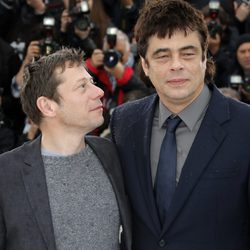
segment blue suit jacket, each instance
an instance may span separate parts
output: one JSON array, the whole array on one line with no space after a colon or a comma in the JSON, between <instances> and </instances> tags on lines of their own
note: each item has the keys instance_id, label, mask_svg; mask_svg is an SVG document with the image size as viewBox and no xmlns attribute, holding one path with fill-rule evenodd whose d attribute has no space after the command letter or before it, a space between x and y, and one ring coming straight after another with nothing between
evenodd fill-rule
<instances>
[{"instance_id":1,"label":"blue suit jacket","mask_svg":"<svg viewBox=\"0 0 250 250\"><path fill-rule=\"evenodd\" d=\"M150 160L150 144L153 116L158 97L153 95L137 101L123 105L114 111L111 123L112 137L117 146L120 157L125 178L126 189L132 205L133 229L132 248L138 250L153 250L157 249L180 250L250 250L249 205L250 129L250 106L225 97L214 87L211 87L212 96L205 116L185 162L177 188L168 213L165 225L161 229L154 199L151 175Z\"/></svg>"}]
</instances>

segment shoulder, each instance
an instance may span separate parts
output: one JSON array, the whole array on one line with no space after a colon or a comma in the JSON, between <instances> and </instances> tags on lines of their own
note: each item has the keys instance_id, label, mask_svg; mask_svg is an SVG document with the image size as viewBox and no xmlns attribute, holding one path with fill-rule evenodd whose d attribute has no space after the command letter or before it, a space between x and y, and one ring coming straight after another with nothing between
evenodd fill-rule
<instances>
[{"instance_id":1,"label":"shoulder","mask_svg":"<svg viewBox=\"0 0 250 250\"><path fill-rule=\"evenodd\" d=\"M7 166L13 166L20 165L23 161L24 163L24 159L30 158L35 153L39 153L40 151L40 137L39 137L34 140L30 142L27 142L16 148L10 151L0 154L0 168Z\"/></svg>"},{"instance_id":2,"label":"shoulder","mask_svg":"<svg viewBox=\"0 0 250 250\"><path fill-rule=\"evenodd\" d=\"M111 147L113 147L114 146L111 140L109 140L109 139L97 136L88 135L85 137L85 141L86 139L87 144L92 145L96 147L106 146Z\"/></svg>"},{"instance_id":3,"label":"shoulder","mask_svg":"<svg viewBox=\"0 0 250 250\"><path fill-rule=\"evenodd\" d=\"M88 135L85 138L86 142L92 149L97 155L103 155L112 154L116 154L116 148L113 142L109 139L101 137Z\"/></svg>"},{"instance_id":4,"label":"shoulder","mask_svg":"<svg viewBox=\"0 0 250 250\"><path fill-rule=\"evenodd\" d=\"M228 100L230 107L230 113L232 118L245 123L246 122L250 123L250 105L247 104L239 101L236 101L230 98L227 98L230 100Z\"/></svg>"},{"instance_id":5,"label":"shoulder","mask_svg":"<svg viewBox=\"0 0 250 250\"><path fill-rule=\"evenodd\" d=\"M140 117L140 115L148 111L148 109L152 107L153 103L154 104L157 97L157 95L156 94L152 94L141 99L129 102L126 103L115 108L112 114L112 117L111 122L113 122L115 120L126 120L130 118L133 118Z\"/></svg>"},{"instance_id":6,"label":"shoulder","mask_svg":"<svg viewBox=\"0 0 250 250\"><path fill-rule=\"evenodd\" d=\"M102 164L108 168L113 168L114 165L116 168L120 166L120 163L116 147L114 143L110 140L105 138L94 136L86 136L85 139L86 143L88 144L93 151L94 153L99 159L102 163Z\"/></svg>"},{"instance_id":7,"label":"shoulder","mask_svg":"<svg viewBox=\"0 0 250 250\"><path fill-rule=\"evenodd\" d=\"M20 146L14 149L1 154L0 155L0 162L8 162L17 158L19 158L23 156L25 151L26 145L21 145L23 146ZM1 163L0 165L2 166Z\"/></svg>"}]
</instances>

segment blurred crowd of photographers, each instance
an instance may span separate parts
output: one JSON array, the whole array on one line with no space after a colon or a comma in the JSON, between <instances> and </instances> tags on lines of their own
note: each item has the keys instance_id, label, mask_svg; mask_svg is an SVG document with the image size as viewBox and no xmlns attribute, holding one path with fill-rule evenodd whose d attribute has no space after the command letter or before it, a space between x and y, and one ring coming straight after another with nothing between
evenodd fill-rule
<instances>
[{"instance_id":1,"label":"blurred crowd of photographers","mask_svg":"<svg viewBox=\"0 0 250 250\"><path fill-rule=\"evenodd\" d=\"M139 63L136 45L133 36L133 28L138 16L140 8L144 2L149 0L0 0L0 153L9 150L38 135L40 130L26 117L22 111L19 98L24 68L29 62L43 55L48 55L63 47L72 47L82 49L85 53L86 66L96 82L105 92L103 100L104 108L105 124L92 133L102 136L107 136L110 116L114 107L125 102L141 98L154 92L150 83L143 75ZM203 12L210 33L209 42L209 54L214 60L217 68L214 84L221 88L222 92L240 101L250 103L250 0L238 0L234 1L226 0L190 0L192 4Z\"/></svg>"}]
</instances>

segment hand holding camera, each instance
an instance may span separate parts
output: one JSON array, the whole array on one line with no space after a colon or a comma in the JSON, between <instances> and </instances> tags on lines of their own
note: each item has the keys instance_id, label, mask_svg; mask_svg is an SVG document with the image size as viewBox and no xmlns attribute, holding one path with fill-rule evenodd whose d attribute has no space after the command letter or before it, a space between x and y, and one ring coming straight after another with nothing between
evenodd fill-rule
<instances>
[{"instance_id":1,"label":"hand holding camera","mask_svg":"<svg viewBox=\"0 0 250 250\"><path fill-rule=\"evenodd\" d=\"M55 22L55 18L51 16L45 16L43 19L43 40L42 38L39 42L40 50L40 54L43 55L49 55L53 53L60 48L59 44L55 41L54 36Z\"/></svg>"},{"instance_id":2,"label":"hand holding camera","mask_svg":"<svg viewBox=\"0 0 250 250\"><path fill-rule=\"evenodd\" d=\"M112 61L110 58L108 59L106 58L106 63L104 62L105 60L105 52L99 49L95 49L92 54L91 58L91 62L94 67L97 68L104 66L105 70L110 73L116 78L118 79L122 77L124 70L124 66L120 61L116 62L114 66L112 67L107 66L107 59L108 61L108 65ZM107 52L106 50L106 55L107 57ZM109 55L108 55L109 58L111 56ZM109 51L108 53L110 53L110 49Z\"/></svg>"},{"instance_id":3,"label":"hand holding camera","mask_svg":"<svg viewBox=\"0 0 250 250\"><path fill-rule=\"evenodd\" d=\"M238 1L234 1L235 17L241 22L245 21L249 15L250 13L250 1L248 0L236 0Z\"/></svg>"},{"instance_id":4,"label":"hand holding camera","mask_svg":"<svg viewBox=\"0 0 250 250\"><path fill-rule=\"evenodd\" d=\"M86 0L82 0L82 1L78 3L74 3L71 1L68 13L69 16L71 17L74 27L82 31L86 31L86 30L91 28L91 24L90 17L89 18L90 11L88 3Z\"/></svg>"},{"instance_id":5,"label":"hand holding camera","mask_svg":"<svg viewBox=\"0 0 250 250\"><path fill-rule=\"evenodd\" d=\"M40 46L39 48L40 42L35 40L36 41L31 41L27 49L26 55L24 61L25 65L26 64L30 63L33 59L33 58L41 56L40 55Z\"/></svg>"},{"instance_id":6,"label":"hand holding camera","mask_svg":"<svg viewBox=\"0 0 250 250\"><path fill-rule=\"evenodd\" d=\"M17 84L21 87L23 83L23 78L24 70L25 66L31 62L35 57L39 57L40 55L40 42L38 41L31 41L27 49L27 51L25 57L21 66L18 72L15 77L16 81Z\"/></svg>"},{"instance_id":7,"label":"hand holding camera","mask_svg":"<svg viewBox=\"0 0 250 250\"><path fill-rule=\"evenodd\" d=\"M220 2L217 0L211 0L209 3L209 12L211 20L208 24L208 27L209 33L212 38L216 38L216 34L221 34L222 30L222 28L220 24L218 22L218 18L220 7Z\"/></svg>"},{"instance_id":8,"label":"hand holding camera","mask_svg":"<svg viewBox=\"0 0 250 250\"><path fill-rule=\"evenodd\" d=\"M235 89L240 90L240 92L245 92L243 93L247 92L249 96L250 92L250 78L248 77L243 78L241 75L231 75L230 78L230 86Z\"/></svg>"}]
</instances>

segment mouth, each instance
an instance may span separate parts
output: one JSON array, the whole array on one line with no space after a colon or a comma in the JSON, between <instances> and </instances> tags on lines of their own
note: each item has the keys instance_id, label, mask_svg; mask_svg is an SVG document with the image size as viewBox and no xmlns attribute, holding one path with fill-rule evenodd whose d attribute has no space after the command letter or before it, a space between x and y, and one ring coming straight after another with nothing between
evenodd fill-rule
<instances>
[{"instance_id":1,"label":"mouth","mask_svg":"<svg viewBox=\"0 0 250 250\"><path fill-rule=\"evenodd\" d=\"M91 109L89 110L91 111L95 111L99 110L103 111L103 105L99 105Z\"/></svg>"},{"instance_id":2,"label":"mouth","mask_svg":"<svg viewBox=\"0 0 250 250\"><path fill-rule=\"evenodd\" d=\"M183 78L174 78L169 80L168 79L167 83L172 86L180 86L184 85L187 81L187 79Z\"/></svg>"}]
</instances>

